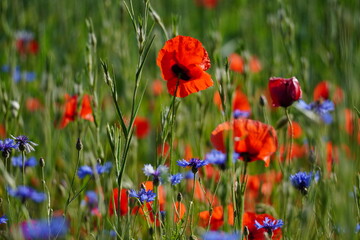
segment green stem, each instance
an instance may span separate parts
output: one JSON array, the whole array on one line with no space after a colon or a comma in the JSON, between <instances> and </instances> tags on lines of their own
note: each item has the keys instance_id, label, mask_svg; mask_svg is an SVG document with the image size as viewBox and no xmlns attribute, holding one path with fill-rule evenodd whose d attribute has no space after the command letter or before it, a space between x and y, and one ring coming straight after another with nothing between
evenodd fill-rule
<instances>
[{"instance_id":1,"label":"green stem","mask_svg":"<svg viewBox=\"0 0 360 240\"><path fill-rule=\"evenodd\" d=\"M293 126L289 113L289 108L287 108L289 107L285 108L285 113L288 120L288 121L290 128L290 143L288 155L288 164L290 164L292 154L293 142ZM287 132L287 129L286 130Z\"/></svg>"},{"instance_id":2,"label":"green stem","mask_svg":"<svg viewBox=\"0 0 360 240\"><path fill-rule=\"evenodd\" d=\"M22 151L22 185L25 186L25 153L26 152Z\"/></svg>"}]
</instances>

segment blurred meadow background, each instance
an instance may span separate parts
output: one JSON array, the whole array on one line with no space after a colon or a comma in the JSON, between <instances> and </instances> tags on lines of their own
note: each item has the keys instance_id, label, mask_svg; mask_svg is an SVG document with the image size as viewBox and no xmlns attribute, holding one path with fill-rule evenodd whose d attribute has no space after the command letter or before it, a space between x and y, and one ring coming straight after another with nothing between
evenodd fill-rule
<instances>
[{"instance_id":1,"label":"blurred meadow background","mask_svg":"<svg viewBox=\"0 0 360 240\"><path fill-rule=\"evenodd\" d=\"M272 239L358 239L360 227L360 152L359 148L360 88L360 0L297 1L283 0L185 0L179 1L159 0L153 1L89 0L75 1L31 0L1 0L0 5L0 140L24 135L37 144L35 151L25 152L14 147L9 156L2 155L0 197L0 213L9 219L0 225L2 239ZM188 179L188 170L176 165L178 160L195 158L204 159L214 147L210 140L212 131L220 124L233 118L232 98L241 91L239 108L248 112L248 118L273 126L276 130L278 146L267 168L262 160L246 164L240 160L225 169L209 163ZM178 35L190 36L199 40L207 51L211 62L210 74L214 83L212 87L183 98L175 98L169 94L156 61L159 51L167 40ZM319 104L327 100L335 103L329 119L323 120L323 112L306 109L296 102L289 108L293 129L292 134L283 108L273 108L268 88L269 77L293 78L297 78L302 90L302 100ZM238 209L235 218L247 212L267 214L284 222L280 233L257 236L252 231L255 221L245 230L234 218L234 213L228 206L239 200L244 195L244 210ZM144 164L159 165L166 164L169 168L166 174L183 173L184 179L174 186L164 179L159 186L143 173ZM142 182L157 195L151 206L130 197L117 194L120 189L141 189ZM36 202L12 195L10 190L23 184L46 194L45 200ZM293 187L289 177L300 171L311 173L311 183L306 193ZM22 170L22 160L35 157L37 165ZM246 190L238 196L235 189L245 181ZM80 166L89 166L91 173L81 176ZM21 158L19 167L13 166L14 158ZM225 96L222 108L218 90ZM291 144L292 156L285 162Z\"/></svg>"}]
</instances>

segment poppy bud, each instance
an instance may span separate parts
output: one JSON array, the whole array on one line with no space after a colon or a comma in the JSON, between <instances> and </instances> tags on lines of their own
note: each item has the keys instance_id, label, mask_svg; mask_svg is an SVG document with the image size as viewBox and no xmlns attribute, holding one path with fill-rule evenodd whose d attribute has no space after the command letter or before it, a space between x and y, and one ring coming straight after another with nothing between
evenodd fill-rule
<instances>
[{"instance_id":1,"label":"poppy bud","mask_svg":"<svg viewBox=\"0 0 360 240\"><path fill-rule=\"evenodd\" d=\"M80 138L78 138L76 145L76 148L79 152L83 147L83 146L82 142Z\"/></svg>"},{"instance_id":2,"label":"poppy bud","mask_svg":"<svg viewBox=\"0 0 360 240\"><path fill-rule=\"evenodd\" d=\"M45 167L45 162L44 158L41 157L39 160L39 163L40 167L43 167L41 168Z\"/></svg>"},{"instance_id":3,"label":"poppy bud","mask_svg":"<svg viewBox=\"0 0 360 240\"><path fill-rule=\"evenodd\" d=\"M282 78L273 77L269 79L269 81L268 85L270 93L272 99L273 107L286 107L290 106L294 102L300 99L302 95L301 87L300 86L298 80L294 77L288 79Z\"/></svg>"}]
</instances>

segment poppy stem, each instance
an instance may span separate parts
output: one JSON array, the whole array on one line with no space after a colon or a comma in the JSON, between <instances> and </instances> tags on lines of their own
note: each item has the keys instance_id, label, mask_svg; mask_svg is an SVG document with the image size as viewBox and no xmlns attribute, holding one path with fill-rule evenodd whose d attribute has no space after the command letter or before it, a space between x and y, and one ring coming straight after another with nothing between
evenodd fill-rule
<instances>
[{"instance_id":1,"label":"poppy stem","mask_svg":"<svg viewBox=\"0 0 360 240\"><path fill-rule=\"evenodd\" d=\"M289 109L287 106L285 109L286 118L287 117L290 128L290 143L288 155L288 164L290 164L292 154L293 142L293 126L289 113ZM287 131L287 128L286 129Z\"/></svg>"},{"instance_id":2,"label":"poppy stem","mask_svg":"<svg viewBox=\"0 0 360 240\"><path fill-rule=\"evenodd\" d=\"M236 198L237 204L237 212L236 216L238 221L238 227L239 231L242 231L243 229L242 224L243 226L243 222L244 204L244 196L246 188L247 182L247 172L248 160L246 156L244 160L244 164L243 171L241 177L241 181L238 185L237 190L237 200Z\"/></svg>"}]
</instances>

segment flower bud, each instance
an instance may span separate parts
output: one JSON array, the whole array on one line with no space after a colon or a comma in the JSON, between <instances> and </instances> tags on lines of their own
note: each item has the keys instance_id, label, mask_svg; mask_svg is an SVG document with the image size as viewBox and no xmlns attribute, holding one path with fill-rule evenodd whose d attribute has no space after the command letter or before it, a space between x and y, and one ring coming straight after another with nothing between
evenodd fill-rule
<instances>
[{"instance_id":1,"label":"flower bud","mask_svg":"<svg viewBox=\"0 0 360 240\"><path fill-rule=\"evenodd\" d=\"M267 105L267 100L265 96L263 95L261 95L259 99L259 103L261 107L263 107Z\"/></svg>"},{"instance_id":2,"label":"flower bud","mask_svg":"<svg viewBox=\"0 0 360 240\"><path fill-rule=\"evenodd\" d=\"M179 192L177 196L177 201L180 202L182 201L183 197L181 193Z\"/></svg>"},{"instance_id":3,"label":"flower bud","mask_svg":"<svg viewBox=\"0 0 360 240\"><path fill-rule=\"evenodd\" d=\"M79 152L83 147L83 145L81 140L80 139L79 137L76 144L76 148Z\"/></svg>"},{"instance_id":4,"label":"flower bud","mask_svg":"<svg viewBox=\"0 0 360 240\"><path fill-rule=\"evenodd\" d=\"M45 167L45 162L44 158L41 157L39 160L39 164L41 168Z\"/></svg>"},{"instance_id":5,"label":"flower bud","mask_svg":"<svg viewBox=\"0 0 360 240\"><path fill-rule=\"evenodd\" d=\"M273 107L287 107L293 104L293 103L301 98L302 94L301 88L297 79L294 77L288 79L282 78L273 77L269 79L269 81L268 85L270 93L272 99L272 103Z\"/></svg>"}]
</instances>

